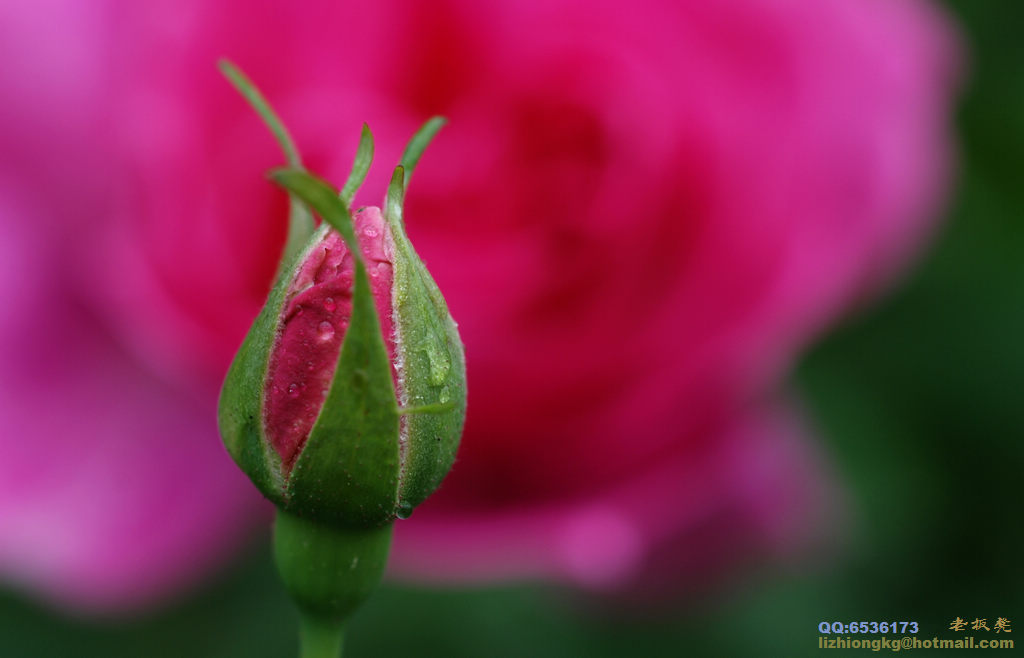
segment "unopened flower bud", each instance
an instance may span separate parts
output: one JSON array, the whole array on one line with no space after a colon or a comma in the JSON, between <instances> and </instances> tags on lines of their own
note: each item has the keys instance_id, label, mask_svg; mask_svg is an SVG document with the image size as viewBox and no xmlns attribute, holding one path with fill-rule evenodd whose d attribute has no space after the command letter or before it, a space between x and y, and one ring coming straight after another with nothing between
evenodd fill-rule
<instances>
[{"instance_id":1,"label":"unopened flower bud","mask_svg":"<svg viewBox=\"0 0 1024 658\"><path fill-rule=\"evenodd\" d=\"M230 368L222 391L219 413L221 434L231 455L267 498L286 511L303 518L341 526L373 528L410 514L440 483L453 463L463 424L466 401L465 366L462 343L441 294L405 234L401 209L409 173L439 122L431 122L413 141L391 181L384 210L369 206L350 216L349 205L368 168L372 144L366 130L351 178L340 193L300 168L276 170L271 177L325 220L284 268Z\"/></svg>"},{"instance_id":2,"label":"unopened flower bud","mask_svg":"<svg viewBox=\"0 0 1024 658\"><path fill-rule=\"evenodd\" d=\"M274 559L285 588L300 611L302 655L338 655L345 621L378 585L386 564L395 518L404 518L438 487L453 463L466 413L466 379L463 347L443 297L406 236L402 216L404 196L409 177L427 144L444 123L439 117L427 122L409 143L390 181L384 208L362 208L352 217L350 206L369 169L374 147L368 127L364 127L352 172L340 191L305 171L289 133L257 88L231 62L221 61L221 70L264 120L281 145L290 167L273 171L270 177L292 196L288 238L276 282L229 369L219 401L219 429L228 452L266 497L278 506L274 532ZM314 231L311 210L324 221Z\"/></svg>"}]
</instances>

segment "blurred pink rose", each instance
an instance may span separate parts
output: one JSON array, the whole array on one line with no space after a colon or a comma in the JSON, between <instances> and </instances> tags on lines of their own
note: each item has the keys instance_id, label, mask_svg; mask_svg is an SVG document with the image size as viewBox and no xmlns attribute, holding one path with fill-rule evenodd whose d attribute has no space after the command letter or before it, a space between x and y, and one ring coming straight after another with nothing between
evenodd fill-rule
<instances>
[{"instance_id":1,"label":"blurred pink rose","mask_svg":"<svg viewBox=\"0 0 1024 658\"><path fill-rule=\"evenodd\" d=\"M751 558L792 555L814 539L834 498L820 460L793 417L773 403L775 388L800 349L859 299L886 281L922 239L941 196L949 162L947 127L956 63L954 38L940 16L923 2L884 0L689 2L439 2L269 3L258 10L238 1L48 0L0 7L0 56L16 65L0 70L0 271L16 282L0 321L0 572L52 599L115 609L164 595L227 553L261 509L255 494L218 445L213 413L221 376L267 291L285 231L286 200L262 178L281 159L263 126L216 72L215 59L230 55L257 81L293 130L310 167L338 181L347 172L364 119L378 136L377 162L358 201L376 204L405 137L433 112L451 120L418 169L406 210L411 235L449 300L467 346L471 395L467 431L456 467L438 495L400 527L392 565L400 575L428 579L545 577L601 588L688 582Z\"/></svg>"}]
</instances>

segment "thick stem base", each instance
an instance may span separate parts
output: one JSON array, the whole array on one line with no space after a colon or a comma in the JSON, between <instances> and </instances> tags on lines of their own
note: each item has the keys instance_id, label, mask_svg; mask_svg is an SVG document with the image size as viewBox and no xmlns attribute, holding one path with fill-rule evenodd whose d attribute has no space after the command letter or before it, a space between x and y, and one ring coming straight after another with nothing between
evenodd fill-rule
<instances>
[{"instance_id":1,"label":"thick stem base","mask_svg":"<svg viewBox=\"0 0 1024 658\"><path fill-rule=\"evenodd\" d=\"M347 619L369 596L380 582L386 565L393 528L392 524L372 529L341 528L311 521L278 509L274 531L274 555L277 568L287 591L299 609L302 619L302 658L336 658L340 653L342 629Z\"/></svg>"}]
</instances>

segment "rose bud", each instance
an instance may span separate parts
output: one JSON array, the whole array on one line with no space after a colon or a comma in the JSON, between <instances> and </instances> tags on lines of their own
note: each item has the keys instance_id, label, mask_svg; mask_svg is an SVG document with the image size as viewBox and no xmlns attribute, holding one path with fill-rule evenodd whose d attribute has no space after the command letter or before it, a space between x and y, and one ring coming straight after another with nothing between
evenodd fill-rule
<instances>
[{"instance_id":1,"label":"rose bud","mask_svg":"<svg viewBox=\"0 0 1024 658\"><path fill-rule=\"evenodd\" d=\"M412 140L389 186L385 208L364 207L351 218L349 204L369 168L373 142L365 128L351 176L340 194L326 183L296 167L274 171L270 177L325 220L282 269L266 303L239 350L225 380L219 406L220 431L229 453L265 496L283 510L305 519L340 526L372 528L403 518L436 489L453 464L467 406L463 346L442 295L405 235L401 210L410 171L442 121L435 118Z\"/></svg>"},{"instance_id":2,"label":"rose bud","mask_svg":"<svg viewBox=\"0 0 1024 658\"><path fill-rule=\"evenodd\" d=\"M287 591L299 608L302 655L338 655L345 621L376 587L385 568L395 518L404 518L437 488L453 464L465 417L466 381L463 346L442 295L406 236L402 217L405 192L411 172L444 120L433 118L411 140L389 184L384 208L362 208L352 217L349 208L369 169L374 143L365 125L351 174L340 192L305 171L288 131L253 84L233 64L221 62L222 71L263 118L282 146L290 167L273 171L270 177L292 195L289 235L276 281L228 371L218 404L220 433L228 452L264 495L278 506L273 538L275 563ZM324 222L314 231L310 209Z\"/></svg>"}]
</instances>

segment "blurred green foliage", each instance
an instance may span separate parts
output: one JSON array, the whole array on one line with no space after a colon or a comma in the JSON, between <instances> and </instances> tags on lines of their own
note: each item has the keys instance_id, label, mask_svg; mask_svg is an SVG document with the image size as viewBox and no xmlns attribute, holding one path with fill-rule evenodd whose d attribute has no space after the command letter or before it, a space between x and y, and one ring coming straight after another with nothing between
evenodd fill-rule
<instances>
[{"instance_id":1,"label":"blurred green foliage","mask_svg":"<svg viewBox=\"0 0 1024 658\"><path fill-rule=\"evenodd\" d=\"M854 528L844 554L829 566L812 566L799 573L760 573L712 600L699 599L645 621L595 611L565 591L533 586L444 592L389 586L378 593L352 623L346 656L530 657L565 656L793 656L818 654L816 625L822 620L918 620L924 637L940 636L954 617L1007 617L1024 633L1024 539L1019 508L1024 461L1024 83L1024 4L1015 0L956 0L947 3L962 22L970 51L967 84L958 119L962 151L960 178L949 222L921 264L899 290L823 340L803 361L793 378L850 498ZM294 655L296 618L277 581L266 549L241 561L231 574L189 599L141 620L99 623L67 619L9 593L0 595L0 657L276 657Z\"/></svg>"}]
</instances>

